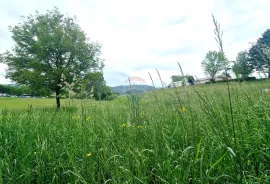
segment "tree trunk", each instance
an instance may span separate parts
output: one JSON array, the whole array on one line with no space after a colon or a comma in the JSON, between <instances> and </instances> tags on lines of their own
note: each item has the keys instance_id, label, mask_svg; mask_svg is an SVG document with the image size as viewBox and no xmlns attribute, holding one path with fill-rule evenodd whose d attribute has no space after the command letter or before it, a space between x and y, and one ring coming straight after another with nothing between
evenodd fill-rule
<instances>
[{"instance_id":1,"label":"tree trunk","mask_svg":"<svg viewBox=\"0 0 270 184\"><path fill-rule=\"evenodd\" d=\"M60 108L60 88L57 88L56 91L56 102L57 108Z\"/></svg>"}]
</instances>

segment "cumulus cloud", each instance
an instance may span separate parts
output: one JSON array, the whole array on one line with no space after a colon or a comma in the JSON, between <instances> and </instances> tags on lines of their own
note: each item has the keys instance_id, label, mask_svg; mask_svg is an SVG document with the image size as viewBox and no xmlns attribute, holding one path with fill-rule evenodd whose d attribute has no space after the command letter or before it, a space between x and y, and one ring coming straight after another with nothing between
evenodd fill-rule
<instances>
[{"instance_id":1,"label":"cumulus cloud","mask_svg":"<svg viewBox=\"0 0 270 184\"><path fill-rule=\"evenodd\" d=\"M188 1L178 0L139 0L135 1L117 0L113 1L109 0L66 0L55 1L51 0L43 1L28 0L26 1L12 1L0 2L0 33L6 33L8 25L14 25L21 21L19 15L27 15L36 11L44 12L48 9L52 9L55 6L59 8L62 13L67 13L70 15L76 15L82 28L93 41L99 41L102 45L102 56L105 60L105 65L104 74L108 85L122 85L128 76L139 76L145 78L147 83L151 83L148 72L152 73L155 83L159 83L159 78L155 70L158 69L164 82L169 83L171 75L179 74L178 62L180 63L185 73L192 74L202 78L204 75L200 64L208 50L217 50L218 47L214 39L212 19L212 12L221 24L221 27L224 31L224 48L227 56L230 60L234 60L237 52L250 48L248 42L255 41L269 26L270 18L268 9L270 1L266 0L255 1L251 0L208 0L202 1L192 0ZM12 41L9 34L4 34L1 38L0 51L2 52L12 47ZM3 65L0 65L2 73ZM4 80L0 78L0 84Z\"/></svg>"}]
</instances>

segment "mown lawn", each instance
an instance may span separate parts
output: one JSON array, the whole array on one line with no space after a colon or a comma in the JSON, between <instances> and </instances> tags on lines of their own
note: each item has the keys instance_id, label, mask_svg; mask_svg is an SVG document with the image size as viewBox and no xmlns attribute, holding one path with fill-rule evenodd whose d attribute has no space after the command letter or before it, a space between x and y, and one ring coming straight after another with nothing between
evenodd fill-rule
<instances>
[{"instance_id":1,"label":"mown lawn","mask_svg":"<svg viewBox=\"0 0 270 184\"><path fill-rule=\"evenodd\" d=\"M55 103L55 99L51 99L33 98L2 98L4 97L0 98L0 108L10 108L14 109L19 108L26 108L31 105L35 107L40 106L53 106Z\"/></svg>"},{"instance_id":2,"label":"mown lawn","mask_svg":"<svg viewBox=\"0 0 270 184\"><path fill-rule=\"evenodd\" d=\"M230 101L226 84L218 84L172 89L159 90L147 93L138 99L135 95L123 97L107 102L77 101L60 109L53 107L55 99L36 99L32 101L33 107L27 107L28 99L17 99L5 100L6 108L2 109L0 120L0 183L159 183L270 183L270 85L269 81L248 83L230 83ZM15 104L24 104L24 108L15 109L15 107L23 107Z\"/></svg>"}]
</instances>

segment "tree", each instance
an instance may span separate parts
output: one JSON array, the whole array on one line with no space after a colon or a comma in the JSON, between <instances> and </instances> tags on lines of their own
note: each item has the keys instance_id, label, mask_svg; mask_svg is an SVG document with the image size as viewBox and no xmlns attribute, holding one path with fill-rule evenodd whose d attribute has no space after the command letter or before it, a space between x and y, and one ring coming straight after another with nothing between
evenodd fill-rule
<instances>
[{"instance_id":1,"label":"tree","mask_svg":"<svg viewBox=\"0 0 270 184\"><path fill-rule=\"evenodd\" d=\"M83 81L83 85L85 90L89 91L94 87L98 85L104 85L105 83L104 76L103 78L103 73L101 72L91 72L87 73L84 77Z\"/></svg>"},{"instance_id":2,"label":"tree","mask_svg":"<svg viewBox=\"0 0 270 184\"><path fill-rule=\"evenodd\" d=\"M97 71L95 72L91 72L86 74L82 82L83 83L82 86L83 90L89 95L90 93L95 99L96 100L105 100L109 98L112 94L110 87L106 86L106 82L104 79L103 73L101 72L97 72Z\"/></svg>"},{"instance_id":3,"label":"tree","mask_svg":"<svg viewBox=\"0 0 270 184\"><path fill-rule=\"evenodd\" d=\"M188 74L187 73L186 78L187 80L190 85L194 85L194 81L195 81L193 76Z\"/></svg>"},{"instance_id":4,"label":"tree","mask_svg":"<svg viewBox=\"0 0 270 184\"><path fill-rule=\"evenodd\" d=\"M257 41L257 43L252 46L249 51L249 56L250 56L249 60L249 64L253 67L252 68L257 70L258 71L264 71L262 72L268 73L268 78L270 78L270 57L266 54L265 50L267 50L270 46L270 29L267 29Z\"/></svg>"},{"instance_id":5,"label":"tree","mask_svg":"<svg viewBox=\"0 0 270 184\"><path fill-rule=\"evenodd\" d=\"M102 72L90 72L86 74L83 80L83 89L86 93L90 94L95 93L96 95L101 88L103 88L100 86L104 86L106 85L105 82ZM98 96L93 94L95 99L95 97L97 97Z\"/></svg>"},{"instance_id":6,"label":"tree","mask_svg":"<svg viewBox=\"0 0 270 184\"><path fill-rule=\"evenodd\" d=\"M27 94L36 95L38 94L34 94L32 90L28 87L24 85L20 86L14 86L0 85L0 93L4 93L10 95L14 95L19 96L23 94Z\"/></svg>"},{"instance_id":7,"label":"tree","mask_svg":"<svg viewBox=\"0 0 270 184\"><path fill-rule=\"evenodd\" d=\"M209 51L206 55L205 59L201 62L204 71L206 75L208 75L213 82L215 79L216 74L221 71L228 67L228 61L222 52L213 51Z\"/></svg>"},{"instance_id":8,"label":"tree","mask_svg":"<svg viewBox=\"0 0 270 184\"><path fill-rule=\"evenodd\" d=\"M173 75L172 77L171 75L172 82L176 82L181 81L185 78L185 76L177 75Z\"/></svg>"},{"instance_id":9,"label":"tree","mask_svg":"<svg viewBox=\"0 0 270 184\"><path fill-rule=\"evenodd\" d=\"M228 70L223 72L222 73L220 76L223 80L228 80L226 79L231 78L231 74L227 71L230 69L226 69Z\"/></svg>"},{"instance_id":10,"label":"tree","mask_svg":"<svg viewBox=\"0 0 270 184\"><path fill-rule=\"evenodd\" d=\"M9 86L1 85L0 86L0 93L12 94L11 93L11 88Z\"/></svg>"},{"instance_id":11,"label":"tree","mask_svg":"<svg viewBox=\"0 0 270 184\"><path fill-rule=\"evenodd\" d=\"M105 85L99 85L98 87L94 88L94 98L97 100L105 100L109 99L109 98L112 94L111 88Z\"/></svg>"},{"instance_id":12,"label":"tree","mask_svg":"<svg viewBox=\"0 0 270 184\"><path fill-rule=\"evenodd\" d=\"M16 44L12 51L2 54L1 61L9 66L6 74L8 78L21 84L25 84L31 86L32 89L49 93L55 92L56 96L56 101L57 107L60 107L60 94L62 93L66 83L72 83L74 78L82 78L90 70L94 68L102 69L103 65L101 65L102 61L99 57L100 53L101 45L97 43L90 42L85 33L81 29L77 23L77 19L62 15L56 7L52 10L48 10L46 14L39 14L37 11L36 14L27 16L22 23L10 28L12 35L12 37ZM65 81L61 80L62 73L65 77Z\"/></svg>"},{"instance_id":13,"label":"tree","mask_svg":"<svg viewBox=\"0 0 270 184\"><path fill-rule=\"evenodd\" d=\"M252 66L250 66L249 61L249 55L247 51L241 51L243 52L239 52L236 58L236 60L233 65L232 69L236 76L239 76L241 78L246 78L251 74L253 69L252 70Z\"/></svg>"}]
</instances>

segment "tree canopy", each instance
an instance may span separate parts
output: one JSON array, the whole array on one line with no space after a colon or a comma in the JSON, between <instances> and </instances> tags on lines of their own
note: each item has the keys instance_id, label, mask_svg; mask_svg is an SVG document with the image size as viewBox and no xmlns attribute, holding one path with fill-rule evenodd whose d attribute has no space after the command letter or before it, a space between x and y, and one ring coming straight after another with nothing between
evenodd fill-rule
<instances>
[{"instance_id":1,"label":"tree canopy","mask_svg":"<svg viewBox=\"0 0 270 184\"><path fill-rule=\"evenodd\" d=\"M92 72L86 74L83 80L83 89L89 93L92 93L94 98L97 100L104 100L109 97L112 93L110 88L107 85L106 87L106 83L104 79L103 74L102 72Z\"/></svg>"},{"instance_id":2,"label":"tree canopy","mask_svg":"<svg viewBox=\"0 0 270 184\"><path fill-rule=\"evenodd\" d=\"M243 52L239 52L236 58L236 60L233 65L232 69L235 74L241 78L246 78L251 74L253 69L252 70L252 66L250 66L249 61L249 55L247 51L241 51Z\"/></svg>"},{"instance_id":3,"label":"tree canopy","mask_svg":"<svg viewBox=\"0 0 270 184\"><path fill-rule=\"evenodd\" d=\"M20 86L14 86L0 85L0 93L3 93L9 96L10 95L11 95L19 96L23 94L38 95L33 92L35 91L32 91L29 87L24 85Z\"/></svg>"},{"instance_id":4,"label":"tree canopy","mask_svg":"<svg viewBox=\"0 0 270 184\"><path fill-rule=\"evenodd\" d=\"M5 76L20 84L25 84L31 86L32 89L46 93L50 93L55 92L56 96L56 101L57 107L60 107L60 95L63 91L66 84L73 82L74 78L81 78L92 69L102 69L103 67L102 60L100 59L101 49L101 45L90 41L77 23L77 19L62 15L57 8L51 9L44 14L40 14L37 11L35 15L30 15L23 19L23 23L22 23L10 28L15 45L12 50L1 55L1 62L7 64L8 68ZM65 75L65 81L61 80L61 75Z\"/></svg>"},{"instance_id":5,"label":"tree canopy","mask_svg":"<svg viewBox=\"0 0 270 184\"><path fill-rule=\"evenodd\" d=\"M257 41L257 43L252 46L249 51L249 56L250 56L249 60L249 64L253 67L252 68L257 70L258 71L262 71L266 73L268 73L268 78L270 78L270 58L267 51L270 47L270 29L267 29Z\"/></svg>"},{"instance_id":6,"label":"tree canopy","mask_svg":"<svg viewBox=\"0 0 270 184\"><path fill-rule=\"evenodd\" d=\"M201 64L202 64L203 69L206 75L210 77L211 79L212 80L216 80L214 79L217 74L225 69L228 65L228 61L222 52L213 51L209 51L206 55L204 60L203 60Z\"/></svg>"},{"instance_id":7,"label":"tree canopy","mask_svg":"<svg viewBox=\"0 0 270 184\"><path fill-rule=\"evenodd\" d=\"M187 73L186 78L187 80L190 85L194 85L194 81L195 81L193 76L188 74Z\"/></svg>"},{"instance_id":8,"label":"tree canopy","mask_svg":"<svg viewBox=\"0 0 270 184\"><path fill-rule=\"evenodd\" d=\"M177 75L173 75L171 76L172 82L176 82L181 81L186 78L184 77L186 76Z\"/></svg>"}]
</instances>

